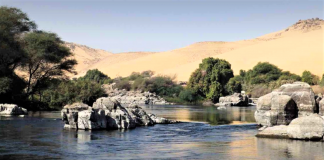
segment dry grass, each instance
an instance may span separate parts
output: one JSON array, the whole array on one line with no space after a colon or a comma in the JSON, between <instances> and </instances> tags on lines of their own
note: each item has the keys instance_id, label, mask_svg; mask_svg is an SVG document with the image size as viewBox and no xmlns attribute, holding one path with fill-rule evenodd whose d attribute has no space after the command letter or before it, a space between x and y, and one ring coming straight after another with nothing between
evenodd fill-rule
<instances>
[{"instance_id":1,"label":"dry grass","mask_svg":"<svg viewBox=\"0 0 324 160\"><path fill-rule=\"evenodd\" d=\"M313 85L315 86L311 86L313 90L316 95L320 93L323 95L324 93L324 87L319 85Z\"/></svg>"}]
</instances>

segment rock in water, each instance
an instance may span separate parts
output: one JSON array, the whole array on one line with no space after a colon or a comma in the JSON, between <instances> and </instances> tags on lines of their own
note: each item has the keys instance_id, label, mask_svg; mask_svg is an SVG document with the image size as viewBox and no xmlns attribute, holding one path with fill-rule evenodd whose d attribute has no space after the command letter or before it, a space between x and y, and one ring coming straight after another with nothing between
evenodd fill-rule
<instances>
[{"instance_id":1,"label":"rock in water","mask_svg":"<svg viewBox=\"0 0 324 160\"><path fill-rule=\"evenodd\" d=\"M19 107L15 104L0 104L0 115L26 115L28 114L27 109L20 107Z\"/></svg>"},{"instance_id":2,"label":"rock in water","mask_svg":"<svg viewBox=\"0 0 324 160\"><path fill-rule=\"evenodd\" d=\"M288 137L294 139L314 140L322 140L324 133L324 119L320 116L317 114L311 114L311 115L298 118L294 119L289 125L287 129Z\"/></svg>"},{"instance_id":3,"label":"rock in water","mask_svg":"<svg viewBox=\"0 0 324 160\"><path fill-rule=\"evenodd\" d=\"M278 125L280 126L268 127L266 128L260 132L256 135L257 137L272 138L288 138L287 130L288 126L284 125Z\"/></svg>"},{"instance_id":4,"label":"rock in water","mask_svg":"<svg viewBox=\"0 0 324 160\"><path fill-rule=\"evenodd\" d=\"M231 106L248 106L249 104L249 98L245 95L243 95L239 93L233 93L235 94L224 97L220 97L219 100L219 104L217 105L227 104L231 104Z\"/></svg>"},{"instance_id":5,"label":"rock in water","mask_svg":"<svg viewBox=\"0 0 324 160\"><path fill-rule=\"evenodd\" d=\"M311 88L307 83L299 82L294 82L296 83L282 85L280 88L264 96L260 97L257 103L257 109L255 113L255 117L256 121L259 125L267 126L278 125L288 125L294 118L299 117L306 116L318 112L318 108L316 104L315 98L315 94Z\"/></svg>"},{"instance_id":6,"label":"rock in water","mask_svg":"<svg viewBox=\"0 0 324 160\"><path fill-rule=\"evenodd\" d=\"M317 108L316 107L315 95L312 89L309 84L302 82L295 82L292 84L287 84L283 85L278 89L272 92L273 93L280 95L287 95L291 97L295 102L297 104L298 110L298 117L305 116L309 115L316 112Z\"/></svg>"},{"instance_id":7,"label":"rock in water","mask_svg":"<svg viewBox=\"0 0 324 160\"><path fill-rule=\"evenodd\" d=\"M118 101L112 98L107 97L103 97L96 100L92 107L82 103L75 103L71 105L65 105L61 112L63 121L65 122L64 128L68 128L88 130L101 129L131 129L137 126L148 126L153 125L157 123L175 123L178 121L173 121L162 118L158 118L153 120L150 115L146 113L143 109L135 104L132 104L127 107L123 107Z\"/></svg>"},{"instance_id":8,"label":"rock in water","mask_svg":"<svg viewBox=\"0 0 324 160\"><path fill-rule=\"evenodd\" d=\"M146 112L142 108L135 104L132 104L127 107L126 108L132 117L134 119L137 126L151 126L155 124L155 123Z\"/></svg>"},{"instance_id":9,"label":"rock in water","mask_svg":"<svg viewBox=\"0 0 324 160\"><path fill-rule=\"evenodd\" d=\"M157 116L153 114L149 114L149 117L155 122L153 123L160 124L168 124L179 123L179 121L170 120L162 117L157 117Z\"/></svg>"},{"instance_id":10,"label":"rock in water","mask_svg":"<svg viewBox=\"0 0 324 160\"><path fill-rule=\"evenodd\" d=\"M255 117L256 121L259 125L265 126L282 125L288 125L293 119L297 117L298 113L297 105L296 104L290 96L273 94L274 93L271 93L264 96L259 99L257 105L257 109L255 113Z\"/></svg>"}]
</instances>

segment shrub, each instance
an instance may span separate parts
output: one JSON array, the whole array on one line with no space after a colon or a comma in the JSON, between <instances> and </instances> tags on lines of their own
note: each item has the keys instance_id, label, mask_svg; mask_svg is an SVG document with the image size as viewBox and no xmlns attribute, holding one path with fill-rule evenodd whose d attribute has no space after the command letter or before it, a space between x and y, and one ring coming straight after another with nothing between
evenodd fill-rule
<instances>
[{"instance_id":1,"label":"shrub","mask_svg":"<svg viewBox=\"0 0 324 160\"><path fill-rule=\"evenodd\" d=\"M302 81L307 83L311 85L317 85L319 82L319 77L315 75L314 75L309 71L305 70L302 74Z\"/></svg>"},{"instance_id":2,"label":"shrub","mask_svg":"<svg viewBox=\"0 0 324 160\"><path fill-rule=\"evenodd\" d=\"M194 102L198 100L198 97L193 90L189 89L186 89L182 90L179 94L179 98L184 101L190 102Z\"/></svg>"},{"instance_id":3,"label":"shrub","mask_svg":"<svg viewBox=\"0 0 324 160\"><path fill-rule=\"evenodd\" d=\"M209 58L205 58L199 66L199 68L197 69L192 73L188 83L188 88L192 89L195 93L196 94L206 98L213 101L213 102L217 102L220 96L226 95L226 85L229 80L229 79L233 77L233 71L232 71L230 63L224 60L220 59Z\"/></svg>"},{"instance_id":4,"label":"shrub","mask_svg":"<svg viewBox=\"0 0 324 160\"><path fill-rule=\"evenodd\" d=\"M174 80L174 77L166 76L158 75L160 76L153 77L149 79L145 79L143 86L144 90L156 93L157 95L164 96L174 97L178 95L183 88L182 87L182 86L175 84L173 80Z\"/></svg>"},{"instance_id":5,"label":"shrub","mask_svg":"<svg viewBox=\"0 0 324 160\"><path fill-rule=\"evenodd\" d=\"M116 83L114 87L120 89L124 89L128 91L131 90L131 85L129 81L125 80L121 80L117 82Z\"/></svg>"},{"instance_id":6,"label":"shrub","mask_svg":"<svg viewBox=\"0 0 324 160\"><path fill-rule=\"evenodd\" d=\"M92 69L94 70L88 70L85 76L80 78L80 79L85 80L95 81L96 82L102 84L107 84L112 83L112 82L111 78L106 75L97 69Z\"/></svg>"},{"instance_id":7,"label":"shrub","mask_svg":"<svg viewBox=\"0 0 324 160\"><path fill-rule=\"evenodd\" d=\"M63 81L58 85L54 85L49 89L44 91L44 101L48 104L50 108L61 108L62 106L76 102L81 102L90 105L92 105L95 100L100 97L104 96L104 92L102 89L100 84L93 81L85 80L78 79L78 80L67 81Z\"/></svg>"},{"instance_id":8,"label":"shrub","mask_svg":"<svg viewBox=\"0 0 324 160\"><path fill-rule=\"evenodd\" d=\"M243 78L240 76L234 76L234 77L230 79L226 86L227 92L230 94L237 93L241 93L242 89Z\"/></svg>"}]
</instances>

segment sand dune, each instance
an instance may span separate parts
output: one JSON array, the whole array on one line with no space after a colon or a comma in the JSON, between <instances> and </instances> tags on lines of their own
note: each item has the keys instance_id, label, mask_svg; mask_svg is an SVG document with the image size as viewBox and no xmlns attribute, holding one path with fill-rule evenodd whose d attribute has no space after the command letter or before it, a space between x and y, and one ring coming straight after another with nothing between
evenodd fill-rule
<instances>
[{"instance_id":1,"label":"sand dune","mask_svg":"<svg viewBox=\"0 0 324 160\"><path fill-rule=\"evenodd\" d=\"M103 54L94 60L90 60L92 64L80 63L77 67L78 75L83 75L86 70L97 68L111 77L122 76L127 76L132 72L138 72L146 70L153 70L158 74L177 75L177 80L187 81L191 73L196 69L203 58L212 57L225 59L231 63L235 74L241 69L250 69L259 62L269 62L277 65L281 68L300 75L305 70L309 70L315 74L320 75L324 73L323 41L324 21L317 19L309 19L311 20L300 21L284 30L262 36L254 39L231 42L201 42L190 45L186 47L164 52L153 53L149 52L141 52L110 54ZM77 58L78 56L80 60L87 59L86 52L75 52Z\"/></svg>"}]
</instances>

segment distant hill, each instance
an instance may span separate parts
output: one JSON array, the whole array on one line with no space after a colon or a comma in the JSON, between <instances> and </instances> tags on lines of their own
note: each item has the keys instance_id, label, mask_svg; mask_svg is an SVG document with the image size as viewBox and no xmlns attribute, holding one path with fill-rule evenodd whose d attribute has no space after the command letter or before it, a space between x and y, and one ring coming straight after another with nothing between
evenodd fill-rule
<instances>
[{"instance_id":1,"label":"distant hill","mask_svg":"<svg viewBox=\"0 0 324 160\"><path fill-rule=\"evenodd\" d=\"M249 70L259 62L269 62L274 64L285 70L287 70L300 75L305 70L309 70L313 73L320 75L324 73L324 51L323 35L324 27L324 21L320 19L310 19L306 20L301 20L289 27L280 31L268 34L254 39L231 42L200 42L181 48L169 51L161 52L140 52L120 53L114 54L101 50L92 49L88 47L71 43L67 43L74 53L79 65L75 68L81 76L89 69L97 68L111 77L122 76L127 76L134 71L138 72L146 70L154 70L156 74L177 75L177 80L187 81L191 73L196 69L203 58L212 57L225 59L231 63L235 74L238 74L240 69Z\"/></svg>"}]
</instances>

